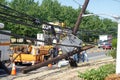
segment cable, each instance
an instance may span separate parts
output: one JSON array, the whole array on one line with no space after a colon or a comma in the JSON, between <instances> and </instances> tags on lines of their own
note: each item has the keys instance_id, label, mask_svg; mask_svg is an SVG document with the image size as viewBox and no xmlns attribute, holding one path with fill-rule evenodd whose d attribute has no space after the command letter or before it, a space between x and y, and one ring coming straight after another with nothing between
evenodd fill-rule
<instances>
[{"instance_id":1,"label":"cable","mask_svg":"<svg viewBox=\"0 0 120 80\"><path fill-rule=\"evenodd\" d=\"M41 21L38 18L32 17L33 16L27 15L27 14L17 11L13 9L0 3L0 14L10 18L15 18L15 20L23 21L27 23L28 22L28 23L31 23L31 25L40 25L40 23ZM25 21L25 20L27 20ZM27 22L26 21L27 21ZM29 22L28 21L29 21ZM20 24L20 23L19 23Z\"/></svg>"},{"instance_id":2,"label":"cable","mask_svg":"<svg viewBox=\"0 0 120 80\"><path fill-rule=\"evenodd\" d=\"M26 16L30 18L33 18L34 20L34 17L28 15L15 10L11 8L0 3L0 6L4 8L4 9L11 10L13 12L19 13L20 14L24 16Z\"/></svg>"},{"instance_id":3,"label":"cable","mask_svg":"<svg viewBox=\"0 0 120 80\"><path fill-rule=\"evenodd\" d=\"M44 22L44 21L38 19L38 18L32 17L33 16L27 15L27 14L17 11L13 9L0 3L0 15L2 17L2 20L4 20L7 19L7 21L14 23L13 21L10 20L14 20L16 24L17 23L17 24L22 24L22 25L31 26L31 27L35 27L36 24L38 26L42 24L46 24L46 25L55 26L55 27L58 26L58 27L62 27L57 25L49 24L50 23ZM3 19L4 17L5 19ZM22 23L21 21L23 21ZM24 23L25 22L25 23Z\"/></svg>"},{"instance_id":4,"label":"cable","mask_svg":"<svg viewBox=\"0 0 120 80\"><path fill-rule=\"evenodd\" d=\"M38 39L25 36L15 34L7 32L0 30L0 33L6 35L14 36L14 37L27 39L29 40L42 42L49 43L48 41L40 40L38 40ZM78 48L82 46L69 45L64 44L60 44L52 43L52 44L64 46L69 47L78 47Z\"/></svg>"},{"instance_id":5,"label":"cable","mask_svg":"<svg viewBox=\"0 0 120 80\"><path fill-rule=\"evenodd\" d=\"M120 0L112 0L118 2L120 3Z\"/></svg>"},{"instance_id":6,"label":"cable","mask_svg":"<svg viewBox=\"0 0 120 80\"><path fill-rule=\"evenodd\" d=\"M73 0L74 2L80 6L83 6L75 0Z\"/></svg>"}]
</instances>

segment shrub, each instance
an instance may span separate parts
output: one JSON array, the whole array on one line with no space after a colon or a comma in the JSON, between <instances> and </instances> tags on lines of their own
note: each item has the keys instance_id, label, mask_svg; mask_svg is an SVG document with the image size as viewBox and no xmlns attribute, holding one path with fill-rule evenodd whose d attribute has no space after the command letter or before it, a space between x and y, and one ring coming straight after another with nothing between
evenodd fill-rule
<instances>
[{"instance_id":1,"label":"shrub","mask_svg":"<svg viewBox=\"0 0 120 80\"><path fill-rule=\"evenodd\" d=\"M116 56L116 52L117 54L116 49L112 50L106 54L110 56L112 56L115 60Z\"/></svg>"},{"instance_id":2,"label":"shrub","mask_svg":"<svg viewBox=\"0 0 120 80\"><path fill-rule=\"evenodd\" d=\"M113 39L112 42L112 46L113 50L110 51L106 54L113 57L114 58L116 58L116 54L117 54L116 50L117 46L117 39Z\"/></svg>"},{"instance_id":3,"label":"shrub","mask_svg":"<svg viewBox=\"0 0 120 80\"><path fill-rule=\"evenodd\" d=\"M117 39L113 39L112 42L112 47L115 48L117 47Z\"/></svg>"},{"instance_id":4,"label":"shrub","mask_svg":"<svg viewBox=\"0 0 120 80\"><path fill-rule=\"evenodd\" d=\"M80 74L78 75L81 79L82 78L86 80L104 80L105 77L109 75L108 74L116 73L115 72L115 65L113 64L108 64L103 66L102 66L97 69L92 69L88 71L84 72L86 73L77 72Z\"/></svg>"}]
</instances>

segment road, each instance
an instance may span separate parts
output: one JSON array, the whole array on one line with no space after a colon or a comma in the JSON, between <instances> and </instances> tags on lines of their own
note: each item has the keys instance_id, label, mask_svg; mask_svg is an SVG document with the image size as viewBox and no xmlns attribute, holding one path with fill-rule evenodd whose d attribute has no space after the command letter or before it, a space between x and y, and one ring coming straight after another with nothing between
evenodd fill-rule
<instances>
[{"instance_id":1,"label":"road","mask_svg":"<svg viewBox=\"0 0 120 80\"><path fill-rule=\"evenodd\" d=\"M92 50L94 51L93 52L89 52L89 49L88 52L88 56L89 60L95 60L107 57L106 54L108 51L109 50L105 50L101 49L97 51L94 50L96 49L98 48L96 48Z\"/></svg>"}]
</instances>

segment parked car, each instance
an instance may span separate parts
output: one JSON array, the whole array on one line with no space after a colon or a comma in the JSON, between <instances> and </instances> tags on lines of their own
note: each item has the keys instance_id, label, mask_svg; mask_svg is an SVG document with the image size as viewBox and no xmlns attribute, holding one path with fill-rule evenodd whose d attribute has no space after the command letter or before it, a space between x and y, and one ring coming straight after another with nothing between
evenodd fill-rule
<instances>
[{"instance_id":1,"label":"parked car","mask_svg":"<svg viewBox=\"0 0 120 80\"><path fill-rule=\"evenodd\" d=\"M112 49L112 45L109 43L105 44L101 47L104 49Z\"/></svg>"},{"instance_id":2,"label":"parked car","mask_svg":"<svg viewBox=\"0 0 120 80\"><path fill-rule=\"evenodd\" d=\"M102 41L98 41L98 48L102 48L103 42Z\"/></svg>"},{"instance_id":3,"label":"parked car","mask_svg":"<svg viewBox=\"0 0 120 80\"><path fill-rule=\"evenodd\" d=\"M102 48L103 44L104 43L99 43L98 46L98 48Z\"/></svg>"},{"instance_id":4,"label":"parked car","mask_svg":"<svg viewBox=\"0 0 120 80\"><path fill-rule=\"evenodd\" d=\"M107 42L99 41L98 44L98 48L103 48L104 45L109 43Z\"/></svg>"}]
</instances>

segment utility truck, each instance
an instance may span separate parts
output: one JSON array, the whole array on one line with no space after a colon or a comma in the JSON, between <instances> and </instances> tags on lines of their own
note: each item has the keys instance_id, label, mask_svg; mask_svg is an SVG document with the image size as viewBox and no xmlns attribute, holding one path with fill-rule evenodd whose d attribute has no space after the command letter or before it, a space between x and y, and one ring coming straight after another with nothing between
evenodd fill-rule
<instances>
[{"instance_id":1,"label":"utility truck","mask_svg":"<svg viewBox=\"0 0 120 80\"><path fill-rule=\"evenodd\" d=\"M57 48L62 48L63 53L66 54L73 51L75 47L80 48L81 48L82 44L82 40L80 40L77 36L73 35L72 30L63 30L56 28L59 27L59 26L54 25L39 19L26 14L22 13L11 8L7 6L3 5L0 2L0 13L1 17L0 20L3 20L3 22L6 18L6 22L9 22L22 25L34 28L38 28L39 29L41 28L40 26L41 24L45 24L47 25L45 29L42 28L44 30L43 33L44 33L45 30L46 34L44 35L41 34L41 36L43 36L46 38L41 37L40 40L35 38L30 38L26 36L22 36L15 34L7 34L15 37L20 37L25 39L27 40L36 41L38 46L36 46L32 45L32 49L31 52L28 53L26 49L28 49L27 46L17 47L19 46L14 47L13 50L14 51L12 57L13 55L13 60L12 62L20 63L25 62L33 62L33 64L39 62L43 62L44 56L49 55L49 52L51 48L54 48L52 47L56 45L59 47ZM52 44L56 42L55 40L53 41L50 39L52 38L55 39L53 38L60 40L56 43L58 44ZM62 34L63 36L59 36L62 38L60 39L58 39L58 36ZM4 32L0 31L0 33L3 33L4 35ZM61 33L64 33L65 31L65 34L64 35ZM54 36L51 36L51 32L52 34ZM9 13L6 12L9 11ZM58 32L58 33L56 32L57 30ZM39 34L38 37L40 37ZM43 43L40 42L45 42ZM47 34L49 35L46 35Z\"/></svg>"}]
</instances>

